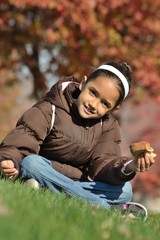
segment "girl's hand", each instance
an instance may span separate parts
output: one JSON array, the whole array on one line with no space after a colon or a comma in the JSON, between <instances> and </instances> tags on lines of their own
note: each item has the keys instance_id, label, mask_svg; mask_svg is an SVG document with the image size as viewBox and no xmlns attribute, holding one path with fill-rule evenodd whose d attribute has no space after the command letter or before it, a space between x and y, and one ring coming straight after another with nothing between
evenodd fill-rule
<instances>
[{"instance_id":1,"label":"girl's hand","mask_svg":"<svg viewBox=\"0 0 160 240\"><path fill-rule=\"evenodd\" d=\"M156 154L147 152L143 153L141 153L141 154L131 161L130 161L128 165L126 165L124 173L125 171L125 173L136 172L143 172L148 171L148 170L152 165L153 163L154 165Z\"/></svg>"},{"instance_id":2,"label":"girl's hand","mask_svg":"<svg viewBox=\"0 0 160 240\"><path fill-rule=\"evenodd\" d=\"M13 161L11 160L4 160L0 162L0 173L1 173L0 175L7 178L11 178L10 179L14 177L17 177L19 173L17 169L16 169Z\"/></svg>"},{"instance_id":3,"label":"girl's hand","mask_svg":"<svg viewBox=\"0 0 160 240\"><path fill-rule=\"evenodd\" d=\"M156 156L157 155L153 153L149 153L148 152L140 154L136 160L134 160L136 164L136 171L139 172L143 172L148 171L149 168L155 163L155 159L154 159Z\"/></svg>"}]
</instances>

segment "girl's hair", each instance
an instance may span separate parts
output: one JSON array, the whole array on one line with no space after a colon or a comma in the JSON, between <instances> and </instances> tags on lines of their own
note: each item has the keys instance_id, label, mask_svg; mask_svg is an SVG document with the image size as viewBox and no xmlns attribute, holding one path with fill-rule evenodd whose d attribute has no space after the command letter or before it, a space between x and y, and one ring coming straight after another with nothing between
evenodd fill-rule
<instances>
[{"instance_id":1,"label":"girl's hair","mask_svg":"<svg viewBox=\"0 0 160 240\"><path fill-rule=\"evenodd\" d=\"M95 69L88 77L87 82L91 81L100 76L105 76L111 78L115 81L116 81L117 86L120 94L120 96L115 106L116 107L122 103L124 99L125 93L124 87L121 80L120 80L118 76L111 72L107 70L103 69ZM120 71L124 76L126 79L128 83L129 89L129 93L132 83L132 75L131 77L132 70L129 64L125 62L118 62L118 63L114 61L109 61L102 64L103 65L110 65L114 67Z\"/></svg>"}]
</instances>

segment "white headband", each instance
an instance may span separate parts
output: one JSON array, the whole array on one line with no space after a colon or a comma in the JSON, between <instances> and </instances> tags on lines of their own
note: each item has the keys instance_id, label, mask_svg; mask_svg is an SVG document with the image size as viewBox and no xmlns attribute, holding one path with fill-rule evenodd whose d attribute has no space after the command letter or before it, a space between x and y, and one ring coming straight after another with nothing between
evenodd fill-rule
<instances>
[{"instance_id":1,"label":"white headband","mask_svg":"<svg viewBox=\"0 0 160 240\"><path fill-rule=\"evenodd\" d=\"M116 68L110 65L103 65L99 66L96 70L101 69L107 70L115 74L121 81L123 85L125 94L124 95L124 99L125 99L129 92L129 85L127 80L125 76Z\"/></svg>"}]
</instances>

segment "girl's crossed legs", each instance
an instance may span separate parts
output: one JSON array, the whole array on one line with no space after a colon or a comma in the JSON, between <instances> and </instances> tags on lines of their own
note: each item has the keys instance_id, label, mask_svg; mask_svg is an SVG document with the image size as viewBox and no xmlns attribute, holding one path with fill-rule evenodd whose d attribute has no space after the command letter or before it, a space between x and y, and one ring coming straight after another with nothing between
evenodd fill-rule
<instances>
[{"instance_id":1,"label":"girl's crossed legs","mask_svg":"<svg viewBox=\"0 0 160 240\"><path fill-rule=\"evenodd\" d=\"M43 187L47 188L56 193L64 192L68 195L77 198L85 200L92 204L100 206L106 208L110 208L110 205L115 204L120 204L125 203L130 201L132 197L132 188L130 183L128 182L122 185L112 185L101 182L91 182L75 181L67 177L53 169L51 162L45 158L38 155L29 155L23 159L23 160L20 164L20 178L25 180L33 178Z\"/></svg>"}]
</instances>

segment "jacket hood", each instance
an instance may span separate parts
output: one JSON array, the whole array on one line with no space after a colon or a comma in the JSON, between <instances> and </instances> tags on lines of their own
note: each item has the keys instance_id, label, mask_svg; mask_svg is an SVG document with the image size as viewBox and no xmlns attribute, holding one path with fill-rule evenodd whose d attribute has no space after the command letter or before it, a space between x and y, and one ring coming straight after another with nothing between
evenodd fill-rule
<instances>
[{"instance_id":1,"label":"jacket hood","mask_svg":"<svg viewBox=\"0 0 160 240\"><path fill-rule=\"evenodd\" d=\"M79 86L80 80L72 76L70 77L66 77L60 80L55 84L54 84L50 90L46 95L44 98L45 101L47 101L56 106L63 109L68 112L70 111L70 108L72 108L74 104L74 102L78 97L80 93Z\"/></svg>"}]
</instances>

